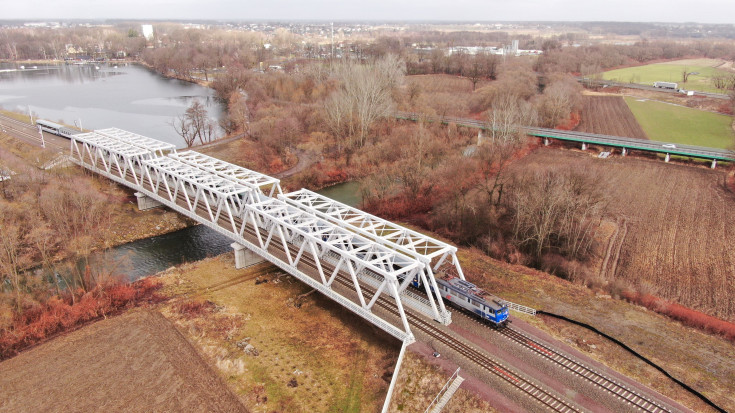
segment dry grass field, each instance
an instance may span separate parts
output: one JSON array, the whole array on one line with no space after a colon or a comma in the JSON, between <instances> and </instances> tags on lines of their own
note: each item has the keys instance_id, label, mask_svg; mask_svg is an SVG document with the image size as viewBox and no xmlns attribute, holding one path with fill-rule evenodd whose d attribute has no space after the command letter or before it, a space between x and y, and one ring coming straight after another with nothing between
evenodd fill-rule
<instances>
[{"instance_id":1,"label":"dry grass field","mask_svg":"<svg viewBox=\"0 0 735 413\"><path fill-rule=\"evenodd\" d=\"M580 152L542 148L515 164L515 168L531 170L572 166L598 173L604 179L599 183L608 193L612 218L620 224L612 259L607 276L623 280L630 286L708 313L727 320L735 320L735 301L731 299L735 294L735 228L735 196L724 187L726 173L722 170L713 170L650 160L617 157L605 160Z\"/></svg>"},{"instance_id":2,"label":"dry grass field","mask_svg":"<svg viewBox=\"0 0 735 413\"><path fill-rule=\"evenodd\" d=\"M124 315L95 323L24 352L13 358L0 363L0 412L62 412L119 411L138 412L171 411L247 412L247 411L216 372L200 356L197 352L172 324L155 311L136 310Z\"/></svg>"},{"instance_id":3,"label":"dry grass field","mask_svg":"<svg viewBox=\"0 0 735 413\"><path fill-rule=\"evenodd\" d=\"M635 117L621 96L591 96L587 95L583 97L583 107L581 115L581 121L575 130L582 132L620 136L642 139L648 139L645 133L637 121Z\"/></svg>"},{"instance_id":4,"label":"dry grass field","mask_svg":"<svg viewBox=\"0 0 735 413\"><path fill-rule=\"evenodd\" d=\"M268 263L240 270L234 269L234 255L227 254L182 266L162 276L169 292L177 296L164 307L162 311L219 370L245 406L254 412L376 412L382 404L390 377L400 346L398 342L345 311L335 303L316 294L298 300L300 295L310 292L307 287ZM253 346L249 354L245 348L249 345Z\"/></svg>"}]
</instances>

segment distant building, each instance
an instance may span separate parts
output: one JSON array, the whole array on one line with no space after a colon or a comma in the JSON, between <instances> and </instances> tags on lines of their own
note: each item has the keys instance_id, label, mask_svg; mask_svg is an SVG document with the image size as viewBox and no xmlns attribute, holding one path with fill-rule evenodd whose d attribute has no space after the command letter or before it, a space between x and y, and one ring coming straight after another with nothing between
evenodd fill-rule
<instances>
[{"instance_id":1,"label":"distant building","mask_svg":"<svg viewBox=\"0 0 735 413\"><path fill-rule=\"evenodd\" d=\"M149 41L153 40L153 29L152 25L141 25L141 27L142 35Z\"/></svg>"}]
</instances>

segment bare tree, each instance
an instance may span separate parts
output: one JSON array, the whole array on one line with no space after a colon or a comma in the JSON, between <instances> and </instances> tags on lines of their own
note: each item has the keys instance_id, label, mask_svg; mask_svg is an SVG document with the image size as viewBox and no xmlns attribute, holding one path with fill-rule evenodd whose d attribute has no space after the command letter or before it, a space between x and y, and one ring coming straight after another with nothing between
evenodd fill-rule
<instances>
[{"instance_id":1,"label":"bare tree","mask_svg":"<svg viewBox=\"0 0 735 413\"><path fill-rule=\"evenodd\" d=\"M172 120L171 125L175 129L176 133L180 135L184 140L187 147L192 147L196 139L196 135L194 135L193 127L187 118L185 114L178 116Z\"/></svg>"},{"instance_id":2,"label":"bare tree","mask_svg":"<svg viewBox=\"0 0 735 413\"><path fill-rule=\"evenodd\" d=\"M372 63L363 65L350 62L342 63L335 68L335 75L340 81L340 87L325 104L326 119L330 130L338 140L344 138L343 134L346 133L351 145L358 147L364 146L369 130L378 119L391 115L393 108L392 90L402 83L405 70L405 65L400 59L392 55L388 55Z\"/></svg>"},{"instance_id":3,"label":"bare tree","mask_svg":"<svg viewBox=\"0 0 735 413\"><path fill-rule=\"evenodd\" d=\"M541 120L543 126L552 128L558 126L561 122L569 117L571 112L579 107L581 101L580 96L580 91L581 87L578 82L570 77L562 77L551 82L545 89L539 105L539 109Z\"/></svg>"},{"instance_id":4,"label":"bare tree","mask_svg":"<svg viewBox=\"0 0 735 413\"><path fill-rule=\"evenodd\" d=\"M539 259L545 251L553 250L575 259L583 258L589 251L592 245L606 205L603 194L599 189L599 182L593 177L588 176L585 172L552 170L539 172L523 176L512 185L509 205L513 219L513 230L514 238L518 246L526 249Z\"/></svg>"},{"instance_id":5,"label":"bare tree","mask_svg":"<svg viewBox=\"0 0 735 413\"><path fill-rule=\"evenodd\" d=\"M197 138L201 144L209 143L214 136L216 129L216 124L209 117L205 106L196 98L186 110L184 114L177 117L171 123L175 130L185 141L187 147L192 147Z\"/></svg>"}]
</instances>

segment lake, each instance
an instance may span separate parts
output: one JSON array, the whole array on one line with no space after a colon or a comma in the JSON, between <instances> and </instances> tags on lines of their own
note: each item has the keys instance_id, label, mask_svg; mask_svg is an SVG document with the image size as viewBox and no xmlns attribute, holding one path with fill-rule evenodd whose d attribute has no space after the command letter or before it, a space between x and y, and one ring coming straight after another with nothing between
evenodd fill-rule
<instances>
[{"instance_id":1,"label":"lake","mask_svg":"<svg viewBox=\"0 0 735 413\"><path fill-rule=\"evenodd\" d=\"M20 64L0 64L0 108L28 113L29 107L34 116L51 121L73 125L81 119L82 127L89 130L115 127L184 147L184 142L171 125L173 119L183 114L192 101L197 99L206 105L210 118L217 120L223 115L224 106L215 98L212 90L193 83L167 78L140 65L128 64L102 64L36 66L26 65L26 69L20 69Z\"/></svg>"}]
</instances>

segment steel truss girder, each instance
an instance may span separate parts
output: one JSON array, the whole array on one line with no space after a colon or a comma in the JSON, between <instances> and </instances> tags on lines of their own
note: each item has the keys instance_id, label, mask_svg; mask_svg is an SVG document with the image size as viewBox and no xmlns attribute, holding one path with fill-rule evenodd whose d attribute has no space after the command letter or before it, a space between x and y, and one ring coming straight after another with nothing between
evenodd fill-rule
<instances>
[{"instance_id":1,"label":"steel truss girder","mask_svg":"<svg viewBox=\"0 0 735 413\"><path fill-rule=\"evenodd\" d=\"M158 156L164 156L166 152L175 152L176 145L150 138L131 132L115 128L107 128L103 129L95 130L95 133L109 137L133 146L139 147L145 149Z\"/></svg>"},{"instance_id":2,"label":"steel truss girder","mask_svg":"<svg viewBox=\"0 0 735 413\"><path fill-rule=\"evenodd\" d=\"M175 202L169 200L145 187L137 188L137 190L182 214L197 221L245 246L306 284L340 304L400 340L406 340L410 343L414 340L400 299L396 299L396 304L403 322L404 330L400 329L377 315L364 305L356 303L332 289L325 281L323 277L316 279L303 272L304 263L303 258L307 248L322 275L324 270L320 263L319 250L314 245L319 243L313 238L304 237L302 232L300 237L291 242L286 242L288 230L283 224L269 215L265 211L261 211L247 204L245 213L237 231L233 231L223 226L218 222L201 216L195 209L185 208ZM397 281L393 279L384 279L384 288L397 293ZM274 255L271 247L277 248L282 246L285 259ZM251 229L255 235L256 241L249 240L245 236L246 229ZM300 252L301 257L294 257L288 244L296 246ZM361 291L360 284L356 284L356 291Z\"/></svg>"},{"instance_id":3,"label":"steel truss girder","mask_svg":"<svg viewBox=\"0 0 735 413\"><path fill-rule=\"evenodd\" d=\"M71 160L76 163L98 172L102 173L106 176L119 182L119 179L126 180L126 174L131 173L135 184L140 184L142 178L140 174L141 167L140 162L151 157L151 153L144 149L130 146L94 133L72 135L70 144L71 148Z\"/></svg>"},{"instance_id":4,"label":"steel truss girder","mask_svg":"<svg viewBox=\"0 0 735 413\"><path fill-rule=\"evenodd\" d=\"M306 283L400 340L414 341L399 294L398 276L413 277L420 267L420 263L298 209L219 176L169 158L151 157L150 152L128 147L129 153L139 157L130 159L130 164L141 168L127 175L121 167L120 173L114 174L115 168L99 169L100 152L115 159L122 156L87 142L87 148L80 147L81 140L72 143L72 152L78 154L74 162L134 189L244 245ZM383 292L394 299L404 330L371 312L372 307ZM333 289L331 285L339 271L347 272L352 280L359 303L354 302ZM373 299L366 303L360 279L366 272L381 280ZM304 257L312 257L318 278L313 278L303 271L308 263ZM269 247L283 248L283 257L275 256ZM331 270L324 268L325 263L335 267Z\"/></svg>"},{"instance_id":5,"label":"steel truss girder","mask_svg":"<svg viewBox=\"0 0 735 413\"><path fill-rule=\"evenodd\" d=\"M206 171L232 180L236 182L252 188L270 197L282 194L280 184L280 180L218 159L207 155L192 151L173 153L169 157L200 168Z\"/></svg>"},{"instance_id":6,"label":"steel truss girder","mask_svg":"<svg viewBox=\"0 0 735 413\"><path fill-rule=\"evenodd\" d=\"M327 219L338 225L351 229L373 240L417 259L427 264L443 262L447 257L456 255L456 247L355 208L306 189L302 189L278 197L306 211ZM460 268L457 272L462 273ZM434 270L439 268L434 266Z\"/></svg>"},{"instance_id":7,"label":"steel truss girder","mask_svg":"<svg viewBox=\"0 0 735 413\"><path fill-rule=\"evenodd\" d=\"M180 196L185 202L190 211L195 212L201 204L206 211L211 222L218 222L221 216L225 218L234 232L237 228L236 221L243 213L246 204L255 202L252 189L212 175L207 174L190 166L169 158L154 158L147 160L143 160L143 187L149 186L152 191L159 194L163 192L168 202L175 203Z\"/></svg>"},{"instance_id":8,"label":"steel truss girder","mask_svg":"<svg viewBox=\"0 0 735 413\"><path fill-rule=\"evenodd\" d=\"M424 288L428 301L435 319L445 324L451 323L451 315L447 310L440 295L433 292L439 290L433 273L450 257L459 276L464 280L464 275L456 255L456 247L352 207L306 189L278 196L290 204L364 236L389 248L394 249L423 263L422 267L417 274ZM411 279L404 279L399 292L403 293L410 283ZM432 269L432 260L436 264Z\"/></svg>"}]
</instances>

